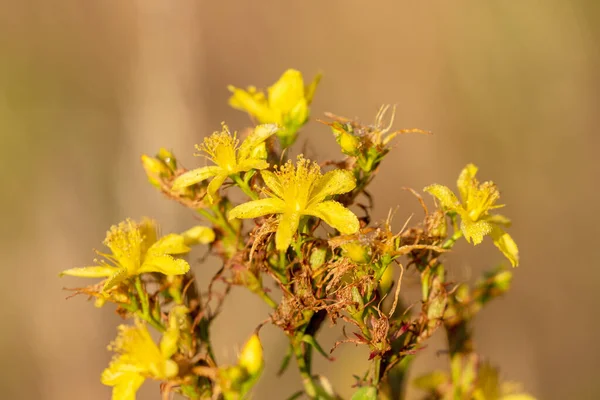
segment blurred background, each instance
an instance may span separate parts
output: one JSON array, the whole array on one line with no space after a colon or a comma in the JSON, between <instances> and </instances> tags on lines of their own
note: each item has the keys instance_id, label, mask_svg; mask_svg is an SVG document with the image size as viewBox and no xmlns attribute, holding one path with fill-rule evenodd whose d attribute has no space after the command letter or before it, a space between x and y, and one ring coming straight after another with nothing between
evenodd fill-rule
<instances>
[{"instance_id":1,"label":"blurred background","mask_svg":"<svg viewBox=\"0 0 600 400\"><path fill-rule=\"evenodd\" d=\"M600 238L598 137L600 89L600 2L592 0L418 2L341 0L290 2L263 1L233 2L136 0L122 1L30 0L3 4L0 11L0 148L2 196L0 307L0 392L6 399L108 399L111 389L100 384L99 375L112 356L105 347L115 335L118 321L110 306L97 310L81 296L67 301L63 288L81 285L81 280L57 277L60 270L90 264L109 226L129 216L157 218L165 232L184 230L198 222L190 211L166 200L147 183L138 158L143 153L154 154L162 145L174 151L187 168L199 165L192 147L226 121L233 130L248 126L248 117L228 107L226 85L267 87L288 67L300 69L309 80L319 71L325 72L312 108L312 117L322 117L325 111L372 122L381 103L398 104L395 127L433 130L434 136L402 136L370 189L376 200L375 220L384 219L389 209L398 205L394 227L398 230L411 214L421 218L419 206L403 185L419 190L433 182L454 186L459 170L470 161L479 165L481 180L492 179L501 187L505 213L515 221L510 233L520 246L521 258L510 294L490 305L476 321L477 350L501 368L502 379L518 381L540 399L600 399L600 333L598 289L600 266L591 255ZM234 360L241 344L268 312L254 297L235 290L213 330L219 360ZM301 386L293 367L278 382L273 378L286 347L284 334L268 326L261 332L269 365L256 393L256 399L284 399ZM450 257L452 278L470 280L504 260L488 240L476 248L462 245ZM366 352L348 345L337 350L335 364L318 358L315 371L327 374L338 391L348 397L353 375L366 369ZM298 147L319 160L341 157L328 128L313 121L304 129ZM443 338L435 338L417 361L415 375L445 363L435 352L445 349ZM205 281L218 267L215 260L193 267ZM342 336L339 331L325 327L321 340L327 347ZM159 399L157 386L146 382L138 398Z\"/></svg>"}]
</instances>

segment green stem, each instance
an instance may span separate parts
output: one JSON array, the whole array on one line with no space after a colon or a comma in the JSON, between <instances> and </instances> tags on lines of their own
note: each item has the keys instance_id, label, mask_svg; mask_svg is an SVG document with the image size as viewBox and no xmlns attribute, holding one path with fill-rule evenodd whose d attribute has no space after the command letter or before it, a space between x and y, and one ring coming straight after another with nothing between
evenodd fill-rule
<instances>
[{"instance_id":1,"label":"green stem","mask_svg":"<svg viewBox=\"0 0 600 400\"><path fill-rule=\"evenodd\" d=\"M149 300L147 296L147 294L144 290L142 286L141 278L137 275L135 281L135 286L138 296L139 297L142 309L142 312L144 316L150 316L149 305Z\"/></svg>"},{"instance_id":2,"label":"green stem","mask_svg":"<svg viewBox=\"0 0 600 400\"><path fill-rule=\"evenodd\" d=\"M161 323L156 320L150 315L144 315L139 308L137 303L131 304L124 303L120 303L121 307L129 312L129 313L134 314L139 318L147 322L157 330L160 332L164 332L165 328Z\"/></svg>"},{"instance_id":3,"label":"green stem","mask_svg":"<svg viewBox=\"0 0 600 400\"><path fill-rule=\"evenodd\" d=\"M382 361L380 356L377 356L374 361L374 371L373 384L374 386L378 386L380 381L381 369L381 361Z\"/></svg>"},{"instance_id":4,"label":"green stem","mask_svg":"<svg viewBox=\"0 0 600 400\"><path fill-rule=\"evenodd\" d=\"M311 398L317 398L319 390L313 379L310 366L307 362L307 355L305 351L307 345L301 341L301 333L293 340L292 345L294 349L294 353L303 383L306 394Z\"/></svg>"},{"instance_id":5,"label":"green stem","mask_svg":"<svg viewBox=\"0 0 600 400\"><path fill-rule=\"evenodd\" d=\"M201 208L197 210L198 213L204 217L210 222L214 225L219 225L220 221L207 210L202 208Z\"/></svg>"},{"instance_id":6,"label":"green stem","mask_svg":"<svg viewBox=\"0 0 600 400\"><path fill-rule=\"evenodd\" d=\"M211 222L215 226L223 229L226 233L232 237L232 239L237 238L237 233L229 223L217 205L212 207L213 215L208 210L204 209L198 209L197 212Z\"/></svg>"},{"instance_id":7,"label":"green stem","mask_svg":"<svg viewBox=\"0 0 600 400\"><path fill-rule=\"evenodd\" d=\"M236 174L231 176L235 182L242 190L245 194L253 200L257 200L258 198L258 194L254 192L251 188L248 183L243 180L242 179L239 174Z\"/></svg>"},{"instance_id":8,"label":"green stem","mask_svg":"<svg viewBox=\"0 0 600 400\"><path fill-rule=\"evenodd\" d=\"M463 234L461 230L456 230L453 235L453 236L448 239L443 243L441 247L444 249L451 249L457 240L461 238Z\"/></svg>"},{"instance_id":9,"label":"green stem","mask_svg":"<svg viewBox=\"0 0 600 400\"><path fill-rule=\"evenodd\" d=\"M254 293L255 293L269 306L274 309L278 308L278 304L261 288L260 290L255 290Z\"/></svg>"}]
</instances>

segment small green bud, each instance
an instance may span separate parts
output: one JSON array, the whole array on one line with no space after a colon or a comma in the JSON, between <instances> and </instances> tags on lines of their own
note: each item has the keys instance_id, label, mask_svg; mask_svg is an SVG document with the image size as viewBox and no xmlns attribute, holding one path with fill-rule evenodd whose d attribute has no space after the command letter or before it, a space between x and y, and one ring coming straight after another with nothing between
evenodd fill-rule
<instances>
[{"instance_id":1,"label":"small green bud","mask_svg":"<svg viewBox=\"0 0 600 400\"><path fill-rule=\"evenodd\" d=\"M321 248L315 248L311 253L309 261L312 269L316 269L323 265L325 262L327 253L327 249Z\"/></svg>"}]
</instances>

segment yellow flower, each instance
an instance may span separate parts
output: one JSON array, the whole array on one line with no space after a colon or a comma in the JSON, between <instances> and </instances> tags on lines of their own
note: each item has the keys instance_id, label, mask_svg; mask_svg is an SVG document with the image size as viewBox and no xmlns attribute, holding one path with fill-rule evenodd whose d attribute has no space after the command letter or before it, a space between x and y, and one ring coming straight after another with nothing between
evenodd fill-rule
<instances>
[{"instance_id":1,"label":"yellow flower","mask_svg":"<svg viewBox=\"0 0 600 400\"><path fill-rule=\"evenodd\" d=\"M61 275L96 278L104 277L108 278L103 287L103 292L119 284L130 277L149 272L157 272L167 275L177 275L184 274L191 268L185 260L173 258L172 255L187 253L191 249L184 244L184 237L177 234L170 234L157 240L156 225L152 220L144 220L140 225L128 219L110 228L103 243L110 249L112 254L96 253L107 259L98 261L98 265L79 268L74 268L63 271Z\"/></svg>"},{"instance_id":2,"label":"yellow flower","mask_svg":"<svg viewBox=\"0 0 600 400\"><path fill-rule=\"evenodd\" d=\"M256 87L251 86L246 90L240 89L230 85L228 88L233 94L229 100L229 104L234 108L248 112L260 123L275 123L283 128L277 133L280 138L283 147L287 147L294 142L297 131L307 122L309 115L309 106L321 77L317 75L310 85L305 86L302 74L298 70L288 69L275 84L268 88L268 99L263 92L258 92Z\"/></svg>"},{"instance_id":3,"label":"yellow flower","mask_svg":"<svg viewBox=\"0 0 600 400\"><path fill-rule=\"evenodd\" d=\"M317 217L344 234L351 234L357 232L359 228L359 221L353 213L338 202L325 199L329 196L346 193L354 189L356 185L355 179L351 171L345 170L334 170L322 175L318 164L309 161L299 155L296 169L290 160L275 173L268 171L261 172L264 181L268 188L267 194L271 197L244 203L232 209L229 213L229 219L240 218L255 218L269 214L280 214L276 238L276 249L285 251L290 245L292 238L298 227L301 216L305 215Z\"/></svg>"},{"instance_id":4,"label":"yellow flower","mask_svg":"<svg viewBox=\"0 0 600 400\"><path fill-rule=\"evenodd\" d=\"M173 190L184 188L213 177L207 188L208 203L213 203L215 195L222 184L229 176L254 169L263 169L269 166L265 159L264 142L277 131L277 127L273 124L257 126L253 132L240 145L236 135L232 135L225 124L222 131L213 133L210 137L205 138L202 145L197 146L197 149L207 154L207 158L217 165L211 166L206 166L189 171L176 178L173 184Z\"/></svg>"},{"instance_id":5,"label":"yellow flower","mask_svg":"<svg viewBox=\"0 0 600 400\"><path fill-rule=\"evenodd\" d=\"M472 240L475 245L481 243L485 235L490 234L495 245L509 260L513 266L518 266L518 247L509 234L504 231L503 226L510 226L510 220L503 216L490 214L491 210L504 206L495 204L500 195L496 185L492 182L479 183L475 176L478 169L475 165L469 164L464 168L459 177L457 183L462 202L458 200L456 196L448 187L436 184L423 188L439 200L446 210L456 212L461 218L461 230L468 242Z\"/></svg>"},{"instance_id":6,"label":"yellow flower","mask_svg":"<svg viewBox=\"0 0 600 400\"><path fill-rule=\"evenodd\" d=\"M105 385L113 387L112 400L135 400L137 391L146 378L165 380L175 377L178 373L178 366L170 357L177 351L177 346L163 346L163 342L170 336L168 330L163 337L160 347L155 344L145 325L137 320L135 326L120 325L117 339L108 348L119 353L102 373L101 382Z\"/></svg>"}]
</instances>

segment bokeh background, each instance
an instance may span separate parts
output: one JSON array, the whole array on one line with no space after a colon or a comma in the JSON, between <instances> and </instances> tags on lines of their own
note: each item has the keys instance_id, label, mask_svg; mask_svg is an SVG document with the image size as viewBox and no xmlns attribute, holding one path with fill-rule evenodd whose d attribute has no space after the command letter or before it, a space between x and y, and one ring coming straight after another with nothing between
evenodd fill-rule
<instances>
[{"instance_id":1,"label":"bokeh background","mask_svg":"<svg viewBox=\"0 0 600 400\"><path fill-rule=\"evenodd\" d=\"M0 392L6 399L108 399L111 391L99 383L99 375L111 357L105 346L114 336L118 319L108 306L98 311L82 297L65 301L64 286L77 286L81 281L57 277L59 270L90 263L109 226L127 217L153 216L159 220L165 232L181 230L198 223L191 212L166 200L147 183L138 158L143 153L153 154L161 145L173 150L187 167L198 165L192 146L225 121L236 130L249 124L246 115L228 108L226 84L268 86L288 67L298 68L310 79L319 70L325 74L313 105L314 118L327 111L371 122L381 103L398 104L395 128L419 127L433 131L433 136L401 136L371 189L377 201L375 219L383 219L396 204L396 229L412 214L420 216L416 200L400 187L420 188L434 182L453 186L460 169L470 161L479 165L481 178L497 181L514 224L510 231L520 246L522 259L510 293L487 308L477 321L478 350L502 369L503 379L521 381L529 392L543 399L600 399L599 290L600 270L594 252L600 239L598 138L600 89L600 2L593 0L434 1L430 2L341 0L290 2L264 1L32 0L3 2L0 12L0 178L1 185ZM267 311L257 299L236 290L213 330L219 359L233 361L240 346ZM269 326L261 331L269 366L254 398L283 399L300 386L293 368L279 381L272 378L285 348L284 335ZM488 241L476 248L461 245L451 258L454 278L473 280L484 270L504 261ZM326 373L340 393L351 394L351 374L363 371L366 354L350 345L337 350L338 362L317 361L317 372ZM311 156L323 159L340 157L330 130L313 121L303 132L299 145ZM416 374L444 363L435 353L444 348L443 338L436 338L417 361ZM214 261L193 267L206 280L218 267ZM146 382L139 398L159 399L156 386ZM341 337L339 331L326 328L321 338L326 346Z\"/></svg>"}]
</instances>

